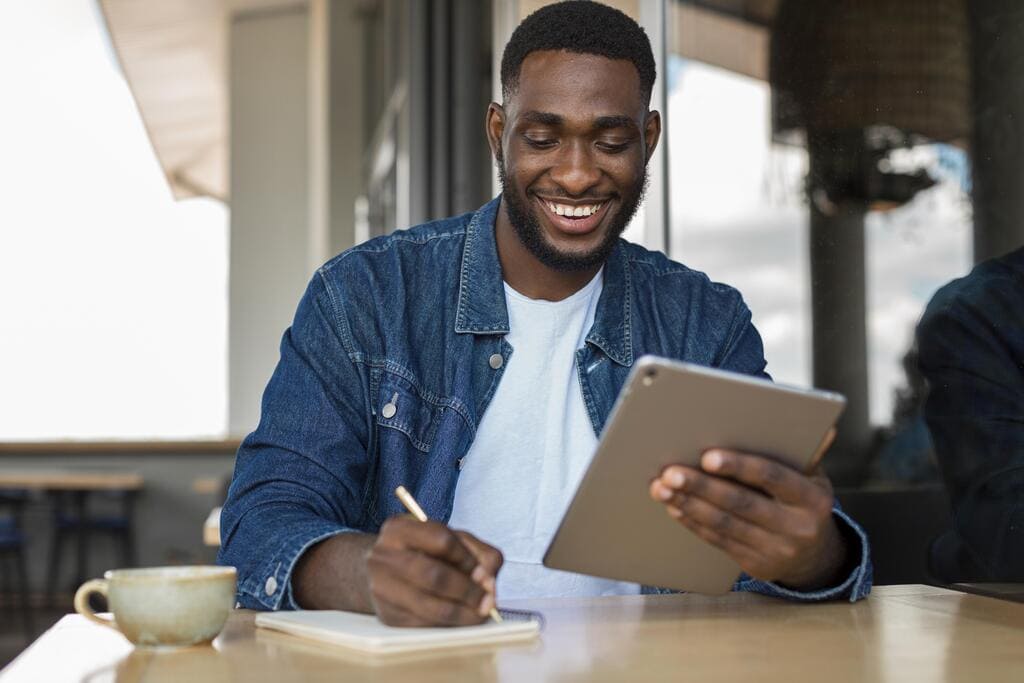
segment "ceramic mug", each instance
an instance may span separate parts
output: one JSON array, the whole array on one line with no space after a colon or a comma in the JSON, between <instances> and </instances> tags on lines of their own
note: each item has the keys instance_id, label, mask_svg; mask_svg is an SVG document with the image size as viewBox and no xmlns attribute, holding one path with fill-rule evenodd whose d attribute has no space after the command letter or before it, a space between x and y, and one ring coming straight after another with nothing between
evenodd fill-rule
<instances>
[{"instance_id":1,"label":"ceramic mug","mask_svg":"<svg viewBox=\"0 0 1024 683\"><path fill-rule=\"evenodd\" d=\"M222 629L235 603L236 591L236 571L234 567L208 566L180 566L113 570L105 573L104 578L87 581L77 590L74 600L75 610L90 620L119 631L137 646L158 646L183 647L211 641ZM98 616L89 606L89 596L97 592L107 599L113 619Z\"/></svg>"}]
</instances>

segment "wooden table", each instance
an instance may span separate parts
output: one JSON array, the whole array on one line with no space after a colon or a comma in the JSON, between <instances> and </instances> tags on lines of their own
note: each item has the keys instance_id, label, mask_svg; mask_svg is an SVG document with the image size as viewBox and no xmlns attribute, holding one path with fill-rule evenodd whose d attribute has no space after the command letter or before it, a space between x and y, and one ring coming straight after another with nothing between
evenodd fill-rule
<instances>
[{"instance_id":1,"label":"wooden table","mask_svg":"<svg viewBox=\"0 0 1024 683\"><path fill-rule=\"evenodd\" d=\"M137 473L90 471L56 470L28 470L12 471L0 470L0 488L15 488L37 490L72 491L88 491L114 490L137 491L143 487L145 480Z\"/></svg>"},{"instance_id":2,"label":"wooden table","mask_svg":"<svg viewBox=\"0 0 1024 683\"><path fill-rule=\"evenodd\" d=\"M118 634L75 615L64 617L0 674L0 683L39 681L137 682L302 681L485 682L596 681L738 681L758 683L916 681L1024 681L1024 605L924 586L881 586L866 602L802 605L745 593L717 598L689 595L509 601L508 606L541 610L546 618L546 627L537 643L460 650L396 660L374 660L340 649L254 628L252 611L237 611L213 645L168 653L135 650Z\"/></svg>"}]
</instances>

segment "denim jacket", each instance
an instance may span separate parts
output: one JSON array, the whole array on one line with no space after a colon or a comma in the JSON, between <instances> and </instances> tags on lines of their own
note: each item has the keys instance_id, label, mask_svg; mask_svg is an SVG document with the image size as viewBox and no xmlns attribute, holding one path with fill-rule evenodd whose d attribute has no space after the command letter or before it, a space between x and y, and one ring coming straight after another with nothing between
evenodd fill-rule
<instances>
[{"instance_id":1,"label":"denim jacket","mask_svg":"<svg viewBox=\"0 0 1024 683\"><path fill-rule=\"evenodd\" d=\"M497 198L476 212L379 237L342 253L319 269L301 300L293 322L281 341L281 357L263 396L260 424L239 447L234 476L221 516L222 544L218 561L238 568L239 605L257 609L295 608L290 582L296 561L310 546L335 534L356 531L375 533L387 518L405 511L392 493L399 483L408 487L431 519L449 520L460 467L513 350L505 340L509 325L494 233ZM641 246L619 241L605 265L603 286L594 323L576 360L585 406L595 432L599 434L635 358L647 353L767 377L760 338L739 293ZM870 591L871 573L867 539L857 525L836 508L837 520L859 544L859 564L842 583L829 589L805 593L742 576L735 588L805 600L864 597Z\"/></svg>"}]
</instances>

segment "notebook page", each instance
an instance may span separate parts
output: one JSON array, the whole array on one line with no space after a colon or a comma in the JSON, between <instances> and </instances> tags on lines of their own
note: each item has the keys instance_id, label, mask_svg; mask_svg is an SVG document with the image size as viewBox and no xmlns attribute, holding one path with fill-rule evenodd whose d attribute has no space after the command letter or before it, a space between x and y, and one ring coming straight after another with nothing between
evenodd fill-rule
<instances>
[{"instance_id":1,"label":"notebook page","mask_svg":"<svg viewBox=\"0 0 1024 683\"><path fill-rule=\"evenodd\" d=\"M258 627L271 629L310 639L377 654L431 650L470 645L478 645L531 640L537 637L541 626L537 620L508 621L501 623L490 622L475 626L428 628L408 628L385 626L375 615L329 610L301 610L261 613L256 616L255 622Z\"/></svg>"}]
</instances>

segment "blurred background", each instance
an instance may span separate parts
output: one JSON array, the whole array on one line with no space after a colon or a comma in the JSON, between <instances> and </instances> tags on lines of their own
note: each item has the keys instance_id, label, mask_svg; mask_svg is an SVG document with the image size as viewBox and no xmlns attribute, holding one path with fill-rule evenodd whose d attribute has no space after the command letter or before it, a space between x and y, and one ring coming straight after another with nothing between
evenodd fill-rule
<instances>
[{"instance_id":1,"label":"blurred background","mask_svg":"<svg viewBox=\"0 0 1024 683\"><path fill-rule=\"evenodd\" d=\"M497 192L482 126L487 102L500 98L497 63L511 31L541 0L39 0L0 4L0 529L5 642L19 643L67 610L75 582L114 566L212 562L216 548L216 515L238 442L257 422L261 392L276 362L278 341L313 270L333 255L370 237L479 207ZM768 369L779 382L836 389L850 399L837 443L825 461L842 500L874 532L879 583L925 581L927 543L945 527L949 512L920 412L924 389L912 352L913 328L934 291L978 262L1024 244L1024 80L1024 12L1011 0L609 0L646 27L660 69L651 107L663 111L666 134L654 160L646 203L626 235L742 290L765 341Z\"/></svg>"}]
</instances>

